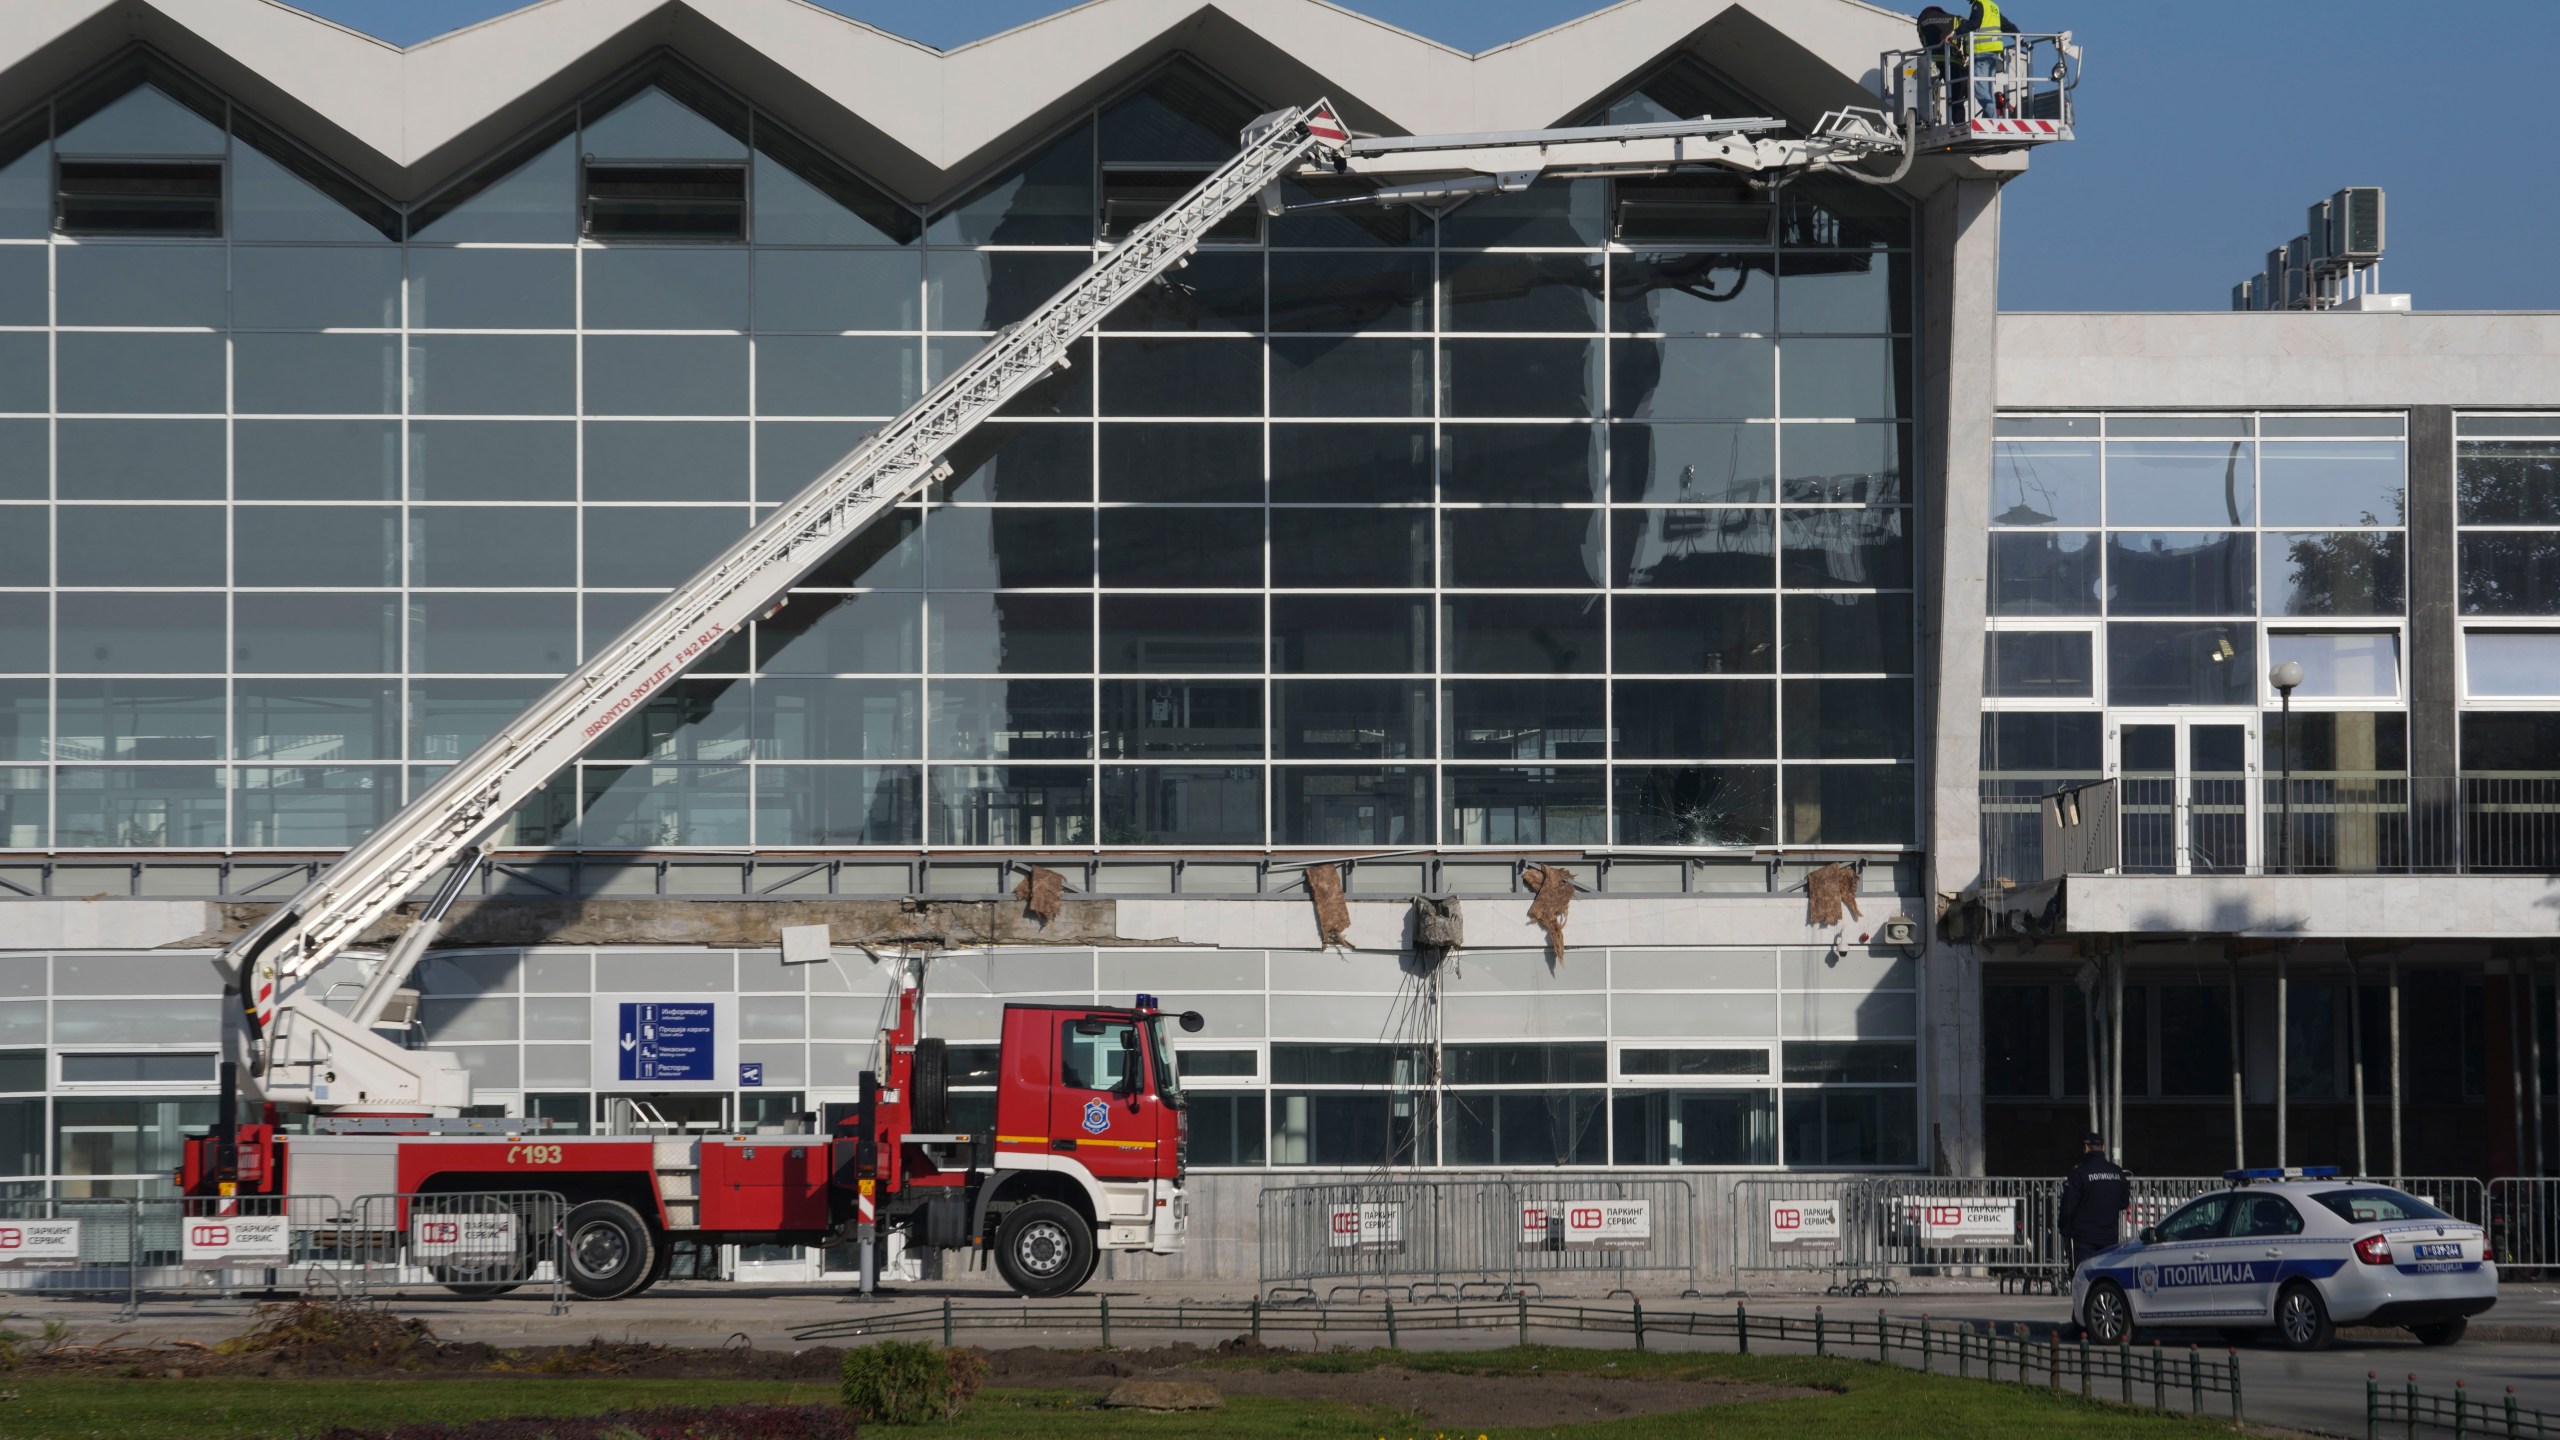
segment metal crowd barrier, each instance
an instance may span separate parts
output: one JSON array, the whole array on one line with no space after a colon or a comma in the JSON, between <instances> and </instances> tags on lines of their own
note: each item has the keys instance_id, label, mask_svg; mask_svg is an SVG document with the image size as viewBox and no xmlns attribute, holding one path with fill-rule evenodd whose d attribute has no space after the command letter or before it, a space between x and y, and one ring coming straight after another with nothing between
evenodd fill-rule
<instances>
[{"instance_id":1,"label":"metal crowd barrier","mask_svg":"<svg viewBox=\"0 0 2560 1440\"><path fill-rule=\"evenodd\" d=\"M1751 1177L1734 1182L1730 1223L1731 1269L1737 1287L1750 1275L1780 1273L1826 1277L1828 1294L1861 1294L1885 1288L1872 1241L1881 1226L1873 1177Z\"/></svg>"},{"instance_id":2,"label":"metal crowd barrier","mask_svg":"<svg viewBox=\"0 0 2560 1440\"><path fill-rule=\"evenodd\" d=\"M1965 1268L1983 1268L2005 1287L2048 1288L2067 1284L2070 1271L2068 1247L2059 1233L2059 1180L2009 1177L1900 1176L1871 1181L1878 1197L1871 1203L1881 1224L1871 1269L1887 1276Z\"/></svg>"},{"instance_id":3,"label":"metal crowd barrier","mask_svg":"<svg viewBox=\"0 0 2560 1440\"><path fill-rule=\"evenodd\" d=\"M2503 1277L2549 1279L2560 1272L2560 1179L2504 1178L2491 1181L2486 1188L2489 1231Z\"/></svg>"},{"instance_id":4,"label":"metal crowd barrier","mask_svg":"<svg viewBox=\"0 0 2560 1440\"><path fill-rule=\"evenodd\" d=\"M1348 1293L1465 1299L1474 1294L1510 1296L1576 1277L1608 1280L1613 1294L1635 1273L1680 1273L1694 1292L1699 1261L1695 1189L1687 1179L1558 1176L1550 1179L1386 1179L1265 1187L1259 1201L1259 1281L1266 1295L1303 1301Z\"/></svg>"},{"instance_id":5,"label":"metal crowd barrier","mask_svg":"<svg viewBox=\"0 0 2560 1440\"><path fill-rule=\"evenodd\" d=\"M132 1319L150 1296L266 1292L345 1297L444 1289L467 1295L495 1295L530 1285L546 1287L555 1314L567 1310L565 1276L555 1262L566 1205L549 1191L429 1196L371 1195L343 1208L333 1196L245 1197L232 1202L199 1197L0 1200L0 1293L116 1298L121 1319Z\"/></svg>"}]
</instances>

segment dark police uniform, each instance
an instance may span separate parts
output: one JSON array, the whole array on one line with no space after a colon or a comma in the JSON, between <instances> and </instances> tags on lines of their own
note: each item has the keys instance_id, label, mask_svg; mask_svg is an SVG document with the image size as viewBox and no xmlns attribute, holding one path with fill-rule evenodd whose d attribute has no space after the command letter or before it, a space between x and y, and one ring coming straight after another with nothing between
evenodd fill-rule
<instances>
[{"instance_id":1,"label":"dark police uniform","mask_svg":"<svg viewBox=\"0 0 2560 1440\"><path fill-rule=\"evenodd\" d=\"M2087 1152L2066 1176L2059 1199L2059 1226L2069 1244L2074 1272L2091 1257L2120 1243L2120 1220L2130 1204L2129 1181L2124 1171L2100 1149Z\"/></svg>"}]
</instances>

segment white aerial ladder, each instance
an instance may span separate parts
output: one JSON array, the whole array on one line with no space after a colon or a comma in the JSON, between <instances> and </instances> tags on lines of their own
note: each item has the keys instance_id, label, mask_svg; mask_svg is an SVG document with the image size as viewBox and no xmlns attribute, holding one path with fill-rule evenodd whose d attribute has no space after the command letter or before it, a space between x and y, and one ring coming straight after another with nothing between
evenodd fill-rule
<instances>
[{"instance_id":1,"label":"white aerial ladder","mask_svg":"<svg viewBox=\"0 0 2560 1440\"><path fill-rule=\"evenodd\" d=\"M1391 182L1368 194L1311 203L1456 203L1478 193L1520 190L1538 178L1655 174L1696 167L1785 177L1819 167L1886 184L1910 168L1917 132L1906 117L1866 108L1831 112L1803 139L1771 139L1775 119L1716 119L1436 137L1354 138L1328 101L1263 115L1244 131L1241 152L971 359L770 515L226 950L216 961L239 1014L226 1028L226 1054L241 1065L251 1096L282 1107L352 1113L456 1115L469 1101L469 1077L449 1053L402 1047L385 1019L504 818L650 698L744 626L781 605L794 585L888 508L951 472L942 457L966 433L1042 377L1069 364L1071 349L1125 299L1186 258L1220 222L1249 204L1280 211L1283 180L1332 176ZM306 986L322 967L442 874L419 918L373 966L353 1004L342 1013ZM1853 161L1898 155L1901 168L1882 176L1851 168Z\"/></svg>"}]
</instances>

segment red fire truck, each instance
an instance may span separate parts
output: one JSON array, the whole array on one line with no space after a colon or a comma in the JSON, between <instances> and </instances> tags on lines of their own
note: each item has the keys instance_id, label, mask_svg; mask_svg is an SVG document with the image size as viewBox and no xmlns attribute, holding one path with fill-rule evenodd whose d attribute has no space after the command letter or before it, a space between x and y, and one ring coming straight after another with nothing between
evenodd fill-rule
<instances>
[{"instance_id":1,"label":"red fire truck","mask_svg":"<svg viewBox=\"0 0 2560 1440\"><path fill-rule=\"evenodd\" d=\"M994 1125L990 1134L950 1130L944 1041L916 1036L919 989L902 979L893 1027L881 1035L882 1074L865 1073L858 1112L827 1135L808 1130L703 1137L553 1135L518 1122L373 1115L333 1133L287 1134L274 1121L238 1125L227 1084L220 1124L188 1142L179 1179L188 1195L225 1197L249 1211L265 1196L319 1197L348 1206L360 1195L558 1194L567 1205L558 1254L528 1225L519 1276L544 1259L560 1264L574 1293L595 1300L636 1295L667 1274L673 1242L834 1245L902 1233L910 1248L990 1252L1005 1282L1027 1296L1061 1295L1082 1286L1105 1249L1170 1253L1181 1248L1186 1117L1165 1021L1201 1028L1196 1011L1170 1018L1143 994L1132 1008L1020 1004L1004 1007ZM465 1274L450 1282L459 1293L485 1294L511 1287Z\"/></svg>"}]
</instances>

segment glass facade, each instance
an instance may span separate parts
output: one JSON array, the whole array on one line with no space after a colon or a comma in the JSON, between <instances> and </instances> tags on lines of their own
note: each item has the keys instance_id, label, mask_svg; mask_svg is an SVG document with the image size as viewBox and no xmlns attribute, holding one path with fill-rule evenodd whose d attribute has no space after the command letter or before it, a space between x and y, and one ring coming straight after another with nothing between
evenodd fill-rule
<instances>
[{"instance_id":1,"label":"glass facade","mask_svg":"<svg viewBox=\"0 0 2560 1440\"><path fill-rule=\"evenodd\" d=\"M1733 182L1565 182L1427 217L1401 207L1240 218L1078 348L1076 362L961 445L952 478L884 520L520 811L500 838L509 847L1909 846L1915 839L1910 214L1883 192L1807 178L1770 197ZM1183 64L1075 120L937 214L898 203L742 100L672 67L597 93L505 155L413 206L391 207L172 71L103 80L0 146L0 223L0 843L12 848L338 848L357 838L750 524L1224 157L1259 104ZM45 208L60 163L180 157L219 177L215 231L180 175L140 218ZM1609 112L1672 113L1658 80Z\"/></svg>"}]
</instances>

